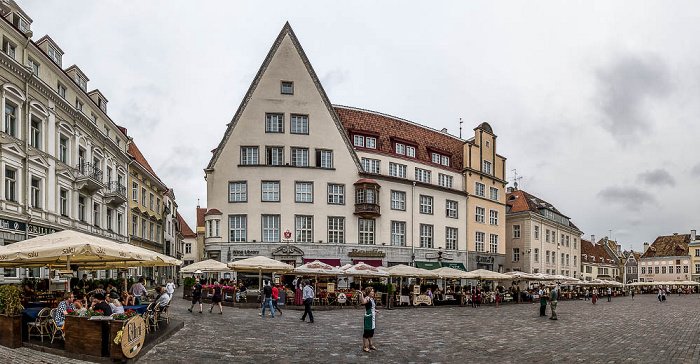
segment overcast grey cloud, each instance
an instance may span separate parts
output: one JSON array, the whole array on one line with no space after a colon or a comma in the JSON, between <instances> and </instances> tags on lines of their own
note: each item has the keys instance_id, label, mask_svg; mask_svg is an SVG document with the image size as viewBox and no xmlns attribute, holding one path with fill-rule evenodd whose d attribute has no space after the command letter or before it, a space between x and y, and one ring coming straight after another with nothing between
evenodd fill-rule
<instances>
[{"instance_id":1,"label":"overcast grey cloud","mask_svg":"<svg viewBox=\"0 0 700 364\"><path fill-rule=\"evenodd\" d=\"M638 180L643 182L648 185L653 186L662 186L666 185L671 186L675 186L676 182L675 178L665 169L656 169L656 170L644 172L638 175Z\"/></svg>"},{"instance_id":2,"label":"overcast grey cloud","mask_svg":"<svg viewBox=\"0 0 700 364\"><path fill-rule=\"evenodd\" d=\"M348 2L306 1L303 6L291 1L168 1L17 0L33 20L34 41L48 32L64 52L63 65L77 64L90 79L89 88L98 88L109 99L108 114L119 124L125 126L160 177L175 190L181 213L194 229L196 200L207 201L203 170L283 24L289 20L332 102L382 112L459 134L459 118L464 121L464 137L470 137L474 126L488 120L498 137L498 153L506 157L510 182L515 168L522 177L521 188L554 204L588 235L606 236L610 229L626 250L660 235L700 228L700 219L694 209L700 199L697 137L700 133L700 69L700 36L700 24L692 14L700 14L700 2L678 0L671 5L656 1L501 1L441 2L438 7L417 1ZM655 188L651 199L644 189L652 186L638 179L640 174L661 168L667 170L675 181L673 188Z\"/></svg>"}]
</instances>

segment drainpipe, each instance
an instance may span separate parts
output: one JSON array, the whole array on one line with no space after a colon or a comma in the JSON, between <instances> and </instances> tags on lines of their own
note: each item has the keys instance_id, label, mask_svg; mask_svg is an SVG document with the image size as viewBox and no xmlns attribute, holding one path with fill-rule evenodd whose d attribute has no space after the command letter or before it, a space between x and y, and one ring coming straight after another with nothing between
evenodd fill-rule
<instances>
[{"instance_id":1,"label":"drainpipe","mask_svg":"<svg viewBox=\"0 0 700 364\"><path fill-rule=\"evenodd\" d=\"M415 180L412 184L412 188L411 211L411 242L412 240L411 249L412 254L411 259L411 263L414 267L415 265L415 244L414 233L415 217L414 219L415 213L414 214L415 206L415 190L416 184Z\"/></svg>"},{"instance_id":2,"label":"drainpipe","mask_svg":"<svg viewBox=\"0 0 700 364\"><path fill-rule=\"evenodd\" d=\"M469 237L470 235L468 227L469 227L469 206L468 202L469 200L469 196L467 187L466 174L462 172L463 185L463 189L467 194L465 201L466 206L464 214L465 218L465 239L466 237L465 244L466 242L465 251L465 267L466 271L469 271L468 263L469 255ZM460 284L461 286L461 279Z\"/></svg>"},{"instance_id":3,"label":"drainpipe","mask_svg":"<svg viewBox=\"0 0 700 364\"><path fill-rule=\"evenodd\" d=\"M28 131L30 123L29 116L30 99L29 98L29 82L33 76L33 71L29 69L29 74L25 80L25 90L24 115L22 122L26 125L21 125L23 131L24 141L24 152L27 154L29 146L29 136ZM28 240L28 225L31 220L31 215L29 212L29 193L27 193L30 185L28 165L28 157L24 157L22 162L24 175L23 181L25 186L23 190L24 194L24 213L26 216L26 221L24 239ZM27 50L33 32L29 31L25 35L27 38L23 50L23 54L22 65L26 68L30 68L26 64L28 59Z\"/></svg>"}]
</instances>

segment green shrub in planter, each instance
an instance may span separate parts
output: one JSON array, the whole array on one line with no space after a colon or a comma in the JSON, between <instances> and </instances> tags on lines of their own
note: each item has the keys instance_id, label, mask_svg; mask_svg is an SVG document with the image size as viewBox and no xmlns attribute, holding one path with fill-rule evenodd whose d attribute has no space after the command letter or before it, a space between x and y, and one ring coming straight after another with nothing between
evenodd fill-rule
<instances>
[{"instance_id":1,"label":"green shrub in planter","mask_svg":"<svg viewBox=\"0 0 700 364\"><path fill-rule=\"evenodd\" d=\"M10 285L2 285L0 288L0 314L11 315L16 315L20 313L20 291L18 287Z\"/></svg>"},{"instance_id":2,"label":"green shrub in planter","mask_svg":"<svg viewBox=\"0 0 700 364\"><path fill-rule=\"evenodd\" d=\"M185 277L183 281L183 286L186 287L193 287L195 283L195 278L191 277Z\"/></svg>"}]
</instances>

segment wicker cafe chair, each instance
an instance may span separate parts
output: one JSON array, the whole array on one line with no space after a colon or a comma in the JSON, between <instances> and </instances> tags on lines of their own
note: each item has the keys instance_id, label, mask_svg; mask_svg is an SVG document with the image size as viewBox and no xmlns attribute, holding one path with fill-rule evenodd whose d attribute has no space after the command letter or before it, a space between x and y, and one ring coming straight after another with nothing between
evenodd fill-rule
<instances>
[{"instance_id":1,"label":"wicker cafe chair","mask_svg":"<svg viewBox=\"0 0 700 364\"><path fill-rule=\"evenodd\" d=\"M148 306L146 310L142 315L143 318L146 324L146 331L148 334L151 330L151 324L152 318L155 318L157 314L154 309L159 305L155 302L151 302Z\"/></svg>"},{"instance_id":2,"label":"wicker cafe chair","mask_svg":"<svg viewBox=\"0 0 700 364\"><path fill-rule=\"evenodd\" d=\"M52 309L51 312L50 318L48 322L48 328L50 333L51 339L51 344L58 337L62 340L66 341L65 340L65 334L62 328L57 325L54 318L55 316L54 314L56 309Z\"/></svg>"},{"instance_id":3,"label":"wicker cafe chair","mask_svg":"<svg viewBox=\"0 0 700 364\"><path fill-rule=\"evenodd\" d=\"M159 321L164 321L168 324L170 323L169 312L169 303L164 306L159 307L157 310L157 315L156 320Z\"/></svg>"},{"instance_id":4,"label":"wicker cafe chair","mask_svg":"<svg viewBox=\"0 0 700 364\"><path fill-rule=\"evenodd\" d=\"M31 339L32 335L39 336L42 342L44 336L50 337L50 333L48 327L48 323L51 318L50 312L51 312L49 308L43 308L39 313L35 321L28 323L28 338ZM32 332L36 331L36 333Z\"/></svg>"}]
</instances>

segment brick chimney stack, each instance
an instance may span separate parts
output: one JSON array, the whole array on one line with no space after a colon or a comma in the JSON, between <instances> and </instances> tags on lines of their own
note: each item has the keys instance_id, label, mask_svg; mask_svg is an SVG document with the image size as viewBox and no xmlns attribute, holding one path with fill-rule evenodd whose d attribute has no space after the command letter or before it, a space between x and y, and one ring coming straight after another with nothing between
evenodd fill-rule
<instances>
[{"instance_id":1,"label":"brick chimney stack","mask_svg":"<svg viewBox=\"0 0 700 364\"><path fill-rule=\"evenodd\" d=\"M649 243L648 242L644 242L643 247L643 254L647 251L649 247Z\"/></svg>"},{"instance_id":2,"label":"brick chimney stack","mask_svg":"<svg viewBox=\"0 0 700 364\"><path fill-rule=\"evenodd\" d=\"M592 234L591 237L591 243L595 245L596 244L595 235Z\"/></svg>"},{"instance_id":3,"label":"brick chimney stack","mask_svg":"<svg viewBox=\"0 0 700 364\"><path fill-rule=\"evenodd\" d=\"M692 229L690 234L690 238L691 242L696 240L697 239L696 230L694 229Z\"/></svg>"}]
</instances>

